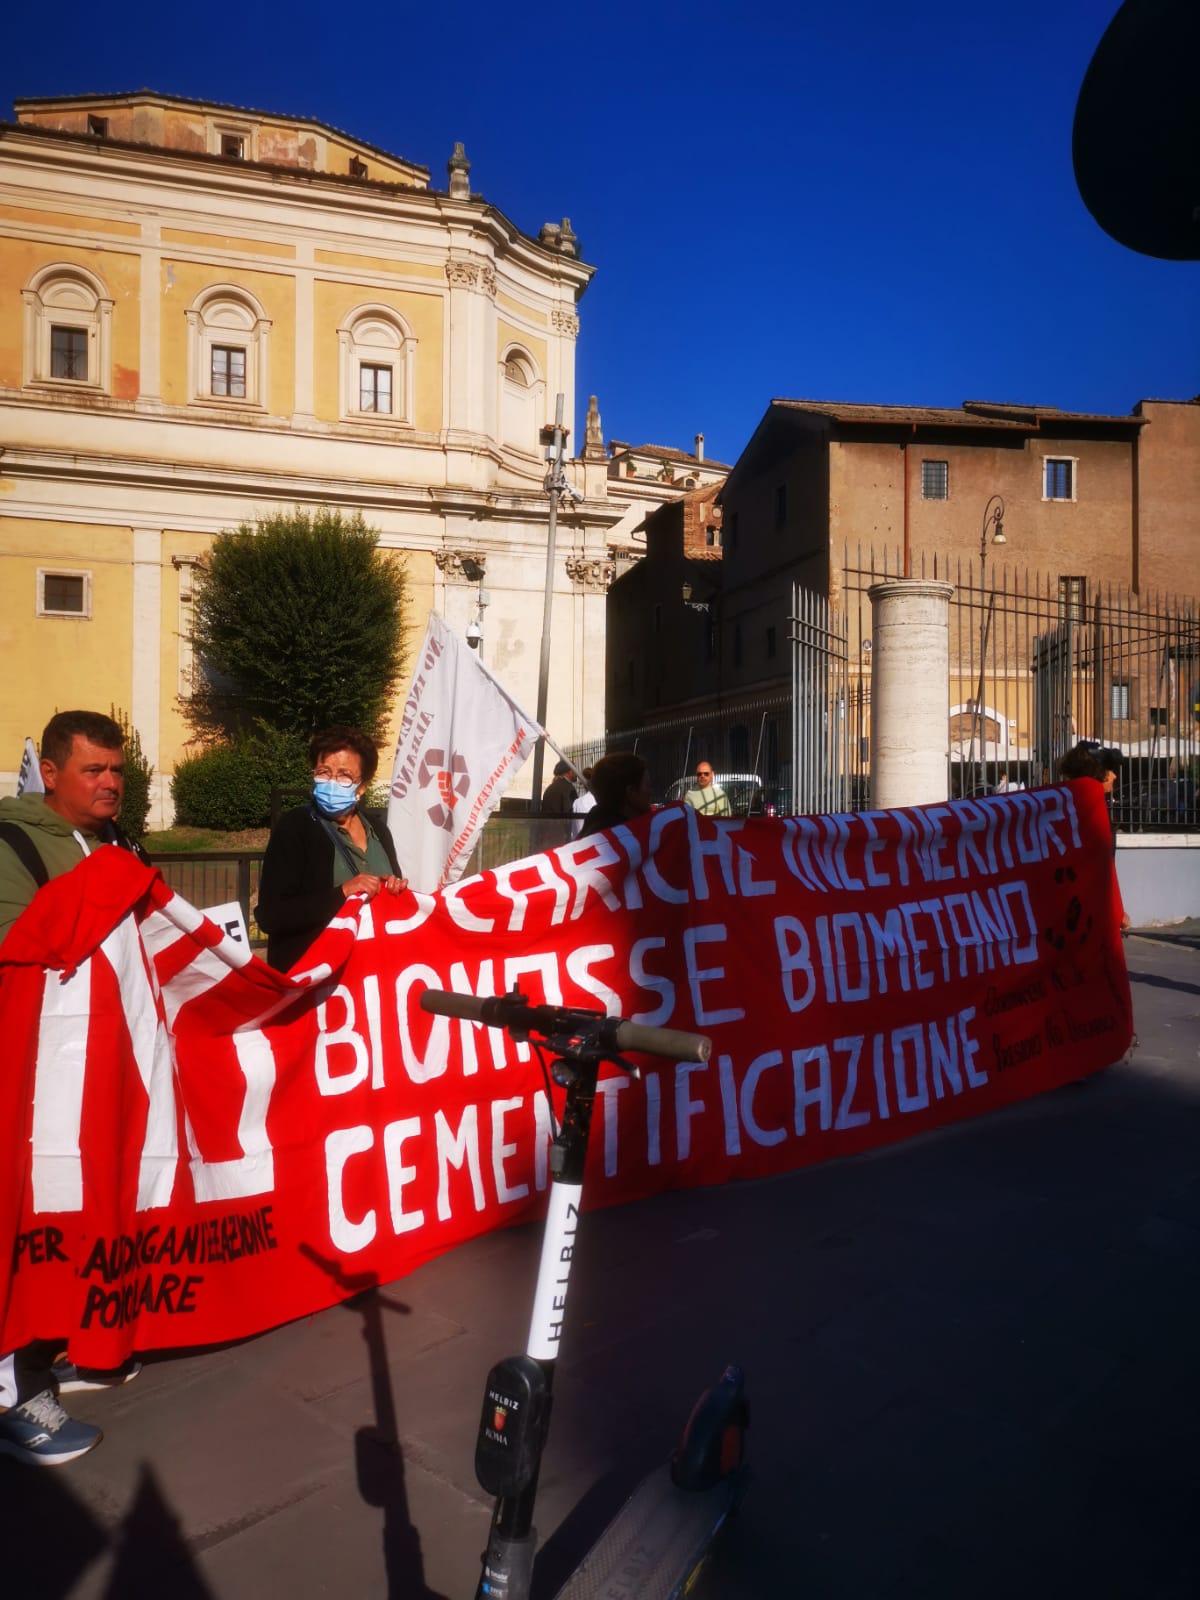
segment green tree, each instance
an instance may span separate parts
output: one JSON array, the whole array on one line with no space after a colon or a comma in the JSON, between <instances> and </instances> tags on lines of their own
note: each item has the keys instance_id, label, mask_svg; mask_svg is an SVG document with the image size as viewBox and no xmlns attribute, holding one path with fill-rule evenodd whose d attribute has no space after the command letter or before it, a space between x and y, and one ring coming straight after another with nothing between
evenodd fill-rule
<instances>
[{"instance_id":1,"label":"green tree","mask_svg":"<svg viewBox=\"0 0 1200 1600\"><path fill-rule=\"evenodd\" d=\"M124 790L119 819L121 827L131 838L140 839L146 832L150 801L150 788L154 770L145 756L138 731L133 726L126 712L110 706L110 716L121 727L124 738Z\"/></svg>"},{"instance_id":2,"label":"green tree","mask_svg":"<svg viewBox=\"0 0 1200 1600\"><path fill-rule=\"evenodd\" d=\"M193 641L205 669L206 685L187 705L196 732L209 739L232 739L265 726L298 741L333 723L347 723L377 734L403 670L403 625L407 585L403 563L377 547L379 536L362 518L326 508L307 513L297 508L219 535L212 548L211 564L196 599Z\"/></svg>"}]
</instances>

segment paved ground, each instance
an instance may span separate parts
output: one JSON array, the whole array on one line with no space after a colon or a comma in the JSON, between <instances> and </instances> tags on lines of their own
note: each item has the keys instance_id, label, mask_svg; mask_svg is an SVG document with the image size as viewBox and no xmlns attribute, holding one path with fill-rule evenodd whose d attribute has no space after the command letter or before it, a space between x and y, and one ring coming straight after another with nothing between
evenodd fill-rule
<instances>
[{"instance_id":1,"label":"paved ground","mask_svg":"<svg viewBox=\"0 0 1200 1600\"><path fill-rule=\"evenodd\" d=\"M1086 1084L882 1153L771 1181L671 1196L588 1219L540 1504L539 1592L551 1596L566 1565L643 1469L663 1456L697 1392L732 1358L746 1367L754 1406L752 1492L703 1581L704 1600L1023 1596L1194 1600L1200 1582L1200 924L1127 942L1140 1043L1130 1059ZM259 1596L472 1600L488 1513L470 1464L483 1376L494 1357L522 1347L537 1236L523 1229L480 1240L378 1294L229 1349L154 1361L134 1384L115 1394L71 1397L72 1410L107 1429L103 1446L70 1469L40 1473L0 1460L5 1549L0 1594L32 1600L256 1600Z\"/></svg>"}]
</instances>

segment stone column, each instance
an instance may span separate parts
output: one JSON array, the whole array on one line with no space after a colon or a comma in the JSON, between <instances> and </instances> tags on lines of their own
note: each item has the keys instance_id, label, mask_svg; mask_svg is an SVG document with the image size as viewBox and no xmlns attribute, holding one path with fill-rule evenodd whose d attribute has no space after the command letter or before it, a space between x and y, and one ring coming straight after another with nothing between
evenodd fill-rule
<instances>
[{"instance_id":1,"label":"stone column","mask_svg":"<svg viewBox=\"0 0 1200 1600\"><path fill-rule=\"evenodd\" d=\"M948 603L954 587L945 582L897 578L872 585L868 591L872 606L871 801L875 809L935 803L948 798L949 687Z\"/></svg>"}]
</instances>

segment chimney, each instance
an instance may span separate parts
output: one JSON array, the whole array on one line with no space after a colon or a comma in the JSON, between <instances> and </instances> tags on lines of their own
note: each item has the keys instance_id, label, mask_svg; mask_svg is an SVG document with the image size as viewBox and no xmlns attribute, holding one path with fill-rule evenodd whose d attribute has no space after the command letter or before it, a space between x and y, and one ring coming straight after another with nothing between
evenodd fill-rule
<instances>
[{"instance_id":1,"label":"chimney","mask_svg":"<svg viewBox=\"0 0 1200 1600\"><path fill-rule=\"evenodd\" d=\"M694 454L698 460L704 461L704 437L703 433L698 433L695 437L695 447Z\"/></svg>"}]
</instances>

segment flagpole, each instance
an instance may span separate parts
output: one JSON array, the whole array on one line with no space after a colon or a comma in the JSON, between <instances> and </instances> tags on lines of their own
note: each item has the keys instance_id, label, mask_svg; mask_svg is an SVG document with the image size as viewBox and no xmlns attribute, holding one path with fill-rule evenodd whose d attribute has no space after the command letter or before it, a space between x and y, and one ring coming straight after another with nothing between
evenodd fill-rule
<instances>
[{"instance_id":1,"label":"flagpole","mask_svg":"<svg viewBox=\"0 0 1200 1600\"><path fill-rule=\"evenodd\" d=\"M546 726L550 656L550 641L558 503L560 495L566 487L563 472L564 429L563 425L564 395L560 392L557 396L554 428L546 449L546 458L550 465L545 485L550 497L547 552L536 718L541 730ZM541 804L545 739L543 734L538 740L534 751L532 785L534 811L540 811ZM543 438L552 430L542 429Z\"/></svg>"}]
</instances>

